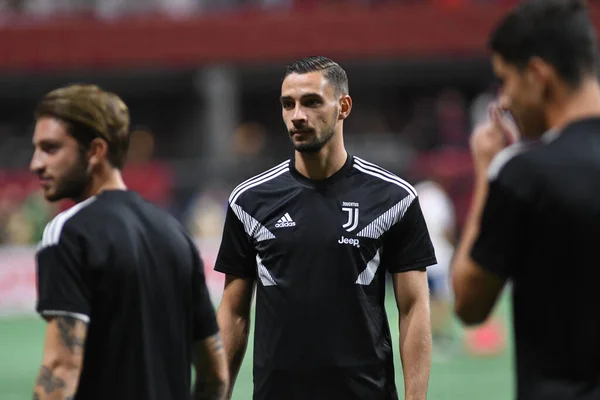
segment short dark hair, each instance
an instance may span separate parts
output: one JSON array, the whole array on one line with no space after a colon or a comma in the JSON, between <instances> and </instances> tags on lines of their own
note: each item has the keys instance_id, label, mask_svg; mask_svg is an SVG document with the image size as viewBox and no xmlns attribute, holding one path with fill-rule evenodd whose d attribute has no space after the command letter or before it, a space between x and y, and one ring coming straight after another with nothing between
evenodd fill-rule
<instances>
[{"instance_id":1,"label":"short dark hair","mask_svg":"<svg viewBox=\"0 0 600 400\"><path fill-rule=\"evenodd\" d=\"M66 123L69 134L77 140L82 148L87 150L94 138L102 138L108 143L108 160L114 168L122 169L125 163L129 145L129 130L130 118L127 106L116 94L105 91L94 85L73 84L68 86L56 89L46 94L37 105L35 112L35 118L50 117L58 119Z\"/></svg>"},{"instance_id":2,"label":"short dark hair","mask_svg":"<svg viewBox=\"0 0 600 400\"><path fill-rule=\"evenodd\" d=\"M323 56L312 56L293 62L287 66L284 78L293 73L302 74L313 72L322 72L325 77L332 85L338 93L347 94L349 93L348 79L345 71L339 64L328 58Z\"/></svg>"},{"instance_id":3,"label":"short dark hair","mask_svg":"<svg viewBox=\"0 0 600 400\"><path fill-rule=\"evenodd\" d=\"M598 58L596 36L585 1L581 0L525 0L502 19L491 35L489 45L492 51L498 54L507 62L515 65L520 68L524 68L532 57L537 56L553 66L564 80L573 86L578 86L584 77L596 73Z\"/></svg>"}]
</instances>

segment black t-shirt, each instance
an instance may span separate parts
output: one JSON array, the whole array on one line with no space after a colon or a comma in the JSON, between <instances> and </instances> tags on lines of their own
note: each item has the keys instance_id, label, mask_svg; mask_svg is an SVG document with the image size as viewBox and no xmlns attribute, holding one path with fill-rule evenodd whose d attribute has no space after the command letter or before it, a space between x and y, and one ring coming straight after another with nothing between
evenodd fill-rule
<instances>
[{"instance_id":1,"label":"black t-shirt","mask_svg":"<svg viewBox=\"0 0 600 400\"><path fill-rule=\"evenodd\" d=\"M600 264L598 260L600 237L600 119L587 119L570 124L557 137L555 132L549 132L540 142L510 147L498 155L490 167L490 188L482 219L480 235L472 251L473 259L484 268L502 277L512 279L518 389L516 397L520 400L591 400L600 398L600 314L597 309L600 302Z\"/></svg>"},{"instance_id":2,"label":"black t-shirt","mask_svg":"<svg viewBox=\"0 0 600 400\"><path fill-rule=\"evenodd\" d=\"M37 252L38 296L37 311L43 316L70 316L89 322L82 373L75 399L115 399L176 400L190 398L192 342L213 335L218 331L213 307L205 284L203 266L195 245L175 220L134 193L127 191L106 191L78 204L54 218L47 226Z\"/></svg>"},{"instance_id":3,"label":"black t-shirt","mask_svg":"<svg viewBox=\"0 0 600 400\"><path fill-rule=\"evenodd\" d=\"M231 194L221 246L215 266L216 271L257 280L254 367L254 399L328 399L397 399L390 334L384 303L386 272L397 273L426 267L436 263L434 252L414 188L398 177L364 160L350 156L342 169L324 181L311 181L297 172L292 162L288 161L239 185Z\"/></svg>"}]
</instances>

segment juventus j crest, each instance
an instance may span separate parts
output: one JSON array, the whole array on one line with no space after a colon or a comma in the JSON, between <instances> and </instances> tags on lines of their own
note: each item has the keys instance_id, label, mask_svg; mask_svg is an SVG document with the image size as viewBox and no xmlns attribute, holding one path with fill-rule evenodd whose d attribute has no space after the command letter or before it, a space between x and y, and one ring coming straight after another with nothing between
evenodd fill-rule
<instances>
[{"instance_id":1,"label":"juventus j crest","mask_svg":"<svg viewBox=\"0 0 600 400\"><path fill-rule=\"evenodd\" d=\"M346 231L351 232L357 228L359 219L359 204L354 202L342 202L342 209L347 215L347 222L342 225L342 226Z\"/></svg>"}]
</instances>

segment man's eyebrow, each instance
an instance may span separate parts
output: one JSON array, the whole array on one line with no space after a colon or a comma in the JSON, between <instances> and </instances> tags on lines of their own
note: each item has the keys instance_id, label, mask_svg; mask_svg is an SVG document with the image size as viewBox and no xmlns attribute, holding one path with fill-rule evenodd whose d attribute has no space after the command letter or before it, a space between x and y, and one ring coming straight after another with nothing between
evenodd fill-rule
<instances>
[{"instance_id":1,"label":"man's eyebrow","mask_svg":"<svg viewBox=\"0 0 600 400\"><path fill-rule=\"evenodd\" d=\"M314 97L322 97L322 95L318 93L312 92L308 93L306 93L301 96L301 98ZM280 101L293 99L292 96L281 96L280 99Z\"/></svg>"}]
</instances>

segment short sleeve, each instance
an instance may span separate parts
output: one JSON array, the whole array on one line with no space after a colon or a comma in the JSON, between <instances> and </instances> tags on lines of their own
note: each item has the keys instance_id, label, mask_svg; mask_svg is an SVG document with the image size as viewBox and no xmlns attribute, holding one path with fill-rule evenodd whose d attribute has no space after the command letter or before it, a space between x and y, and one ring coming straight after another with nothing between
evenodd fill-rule
<instances>
[{"instance_id":1,"label":"short sleeve","mask_svg":"<svg viewBox=\"0 0 600 400\"><path fill-rule=\"evenodd\" d=\"M513 275L515 267L521 262L528 233L528 221L531 217L530 198L531 184L525 182L527 178L525 170L519 174L514 165L507 165L500 175L489 183L489 189L481 220L479 235L471 252L472 259L483 268L503 278L509 278Z\"/></svg>"},{"instance_id":2,"label":"short sleeve","mask_svg":"<svg viewBox=\"0 0 600 400\"><path fill-rule=\"evenodd\" d=\"M36 258L37 268L36 272L38 296L36 310L42 317L63 316L68 315L82 320L86 322L90 322L91 300L92 294L85 276L84 239L66 224L59 232L57 240L53 240L51 233L47 228L37 251Z\"/></svg>"},{"instance_id":3,"label":"short sleeve","mask_svg":"<svg viewBox=\"0 0 600 400\"><path fill-rule=\"evenodd\" d=\"M195 245L190 240L192 249L193 263L192 279L193 281L193 338L195 341L204 339L217 334L219 330L214 309L205 279L204 269L204 265Z\"/></svg>"},{"instance_id":4,"label":"short sleeve","mask_svg":"<svg viewBox=\"0 0 600 400\"><path fill-rule=\"evenodd\" d=\"M246 232L243 224L230 205L227 211L221 244L215 264L216 271L244 278L256 278L257 274L256 267L256 250L254 246L253 240Z\"/></svg>"},{"instance_id":5,"label":"short sleeve","mask_svg":"<svg viewBox=\"0 0 600 400\"><path fill-rule=\"evenodd\" d=\"M419 202L418 196L416 197L407 208L401 219L395 224L390 229L385 235L383 239L383 247L382 262L391 273L396 273L419 269L436 264L435 252Z\"/></svg>"}]
</instances>

